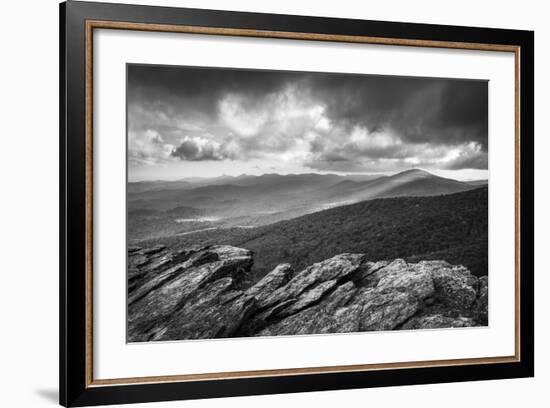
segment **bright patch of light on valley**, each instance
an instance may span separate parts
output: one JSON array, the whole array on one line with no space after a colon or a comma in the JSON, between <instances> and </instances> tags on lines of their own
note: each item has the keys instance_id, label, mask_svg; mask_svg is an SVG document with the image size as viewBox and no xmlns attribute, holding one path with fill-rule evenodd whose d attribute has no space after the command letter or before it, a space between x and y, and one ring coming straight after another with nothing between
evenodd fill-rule
<instances>
[{"instance_id":1,"label":"bright patch of light on valley","mask_svg":"<svg viewBox=\"0 0 550 408\"><path fill-rule=\"evenodd\" d=\"M197 222L201 223L210 222L215 222L220 220L220 218L218 217L198 217L196 218L184 218L176 219L175 222L178 223L188 223Z\"/></svg>"}]
</instances>

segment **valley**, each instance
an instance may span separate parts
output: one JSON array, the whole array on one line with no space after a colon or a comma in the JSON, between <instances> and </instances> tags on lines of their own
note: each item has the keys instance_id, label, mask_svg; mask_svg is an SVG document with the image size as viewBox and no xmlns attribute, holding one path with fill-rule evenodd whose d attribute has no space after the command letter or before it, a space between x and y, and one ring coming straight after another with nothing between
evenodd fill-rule
<instances>
[{"instance_id":1,"label":"valley","mask_svg":"<svg viewBox=\"0 0 550 408\"><path fill-rule=\"evenodd\" d=\"M212 179L193 179L177 181L140 182L128 184L128 233L130 241L148 238L158 238L208 229L244 226L249 227L259 227L317 212L377 198L431 196L467 191L482 186L487 181L463 182L437 176L422 170L414 169L389 176L318 174L301 174L289 175L267 174L260 176L219 177Z\"/></svg>"}]
</instances>

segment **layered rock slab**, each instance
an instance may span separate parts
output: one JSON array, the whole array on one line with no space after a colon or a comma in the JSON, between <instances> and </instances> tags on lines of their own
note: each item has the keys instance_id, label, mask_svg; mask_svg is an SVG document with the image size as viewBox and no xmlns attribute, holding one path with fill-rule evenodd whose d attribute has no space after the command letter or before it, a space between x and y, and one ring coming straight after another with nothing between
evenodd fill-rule
<instances>
[{"instance_id":1,"label":"layered rock slab","mask_svg":"<svg viewBox=\"0 0 550 408\"><path fill-rule=\"evenodd\" d=\"M174 340L228 337L315 334L387 330L404 330L478 326L487 324L488 282L486 277L476 278L463 266L451 265L444 261L423 261L416 263L408 263L401 259L374 262L367 260L364 254L340 254L296 272L287 264L280 264L253 286L241 290L240 283L253 267L253 254L245 249L228 246L212 246L173 252L163 247L129 249L129 264L128 323L128 341Z\"/></svg>"}]
</instances>

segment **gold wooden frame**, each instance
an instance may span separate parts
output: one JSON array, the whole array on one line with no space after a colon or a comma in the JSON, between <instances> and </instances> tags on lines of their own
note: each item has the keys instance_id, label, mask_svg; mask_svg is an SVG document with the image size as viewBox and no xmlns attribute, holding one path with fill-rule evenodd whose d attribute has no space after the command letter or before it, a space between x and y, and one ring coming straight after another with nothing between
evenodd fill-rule
<instances>
[{"instance_id":1,"label":"gold wooden frame","mask_svg":"<svg viewBox=\"0 0 550 408\"><path fill-rule=\"evenodd\" d=\"M85 193L86 201L85 214L86 218L85 235L86 337L85 354L85 388L122 385L245 378L362 371L467 365L478 364L512 363L521 361L520 350L520 157L520 46L508 45L390 38L293 32L173 25L94 20L87 20L85 32L86 53L85 70L86 83L85 90L86 109L85 151L86 157L85 170ZM515 334L515 354L510 356L386 363L261 370L205 373L196 374L100 379L93 379L93 33L93 29L114 29L140 31L268 38L321 41L456 49L505 52L514 52L515 64Z\"/></svg>"}]
</instances>

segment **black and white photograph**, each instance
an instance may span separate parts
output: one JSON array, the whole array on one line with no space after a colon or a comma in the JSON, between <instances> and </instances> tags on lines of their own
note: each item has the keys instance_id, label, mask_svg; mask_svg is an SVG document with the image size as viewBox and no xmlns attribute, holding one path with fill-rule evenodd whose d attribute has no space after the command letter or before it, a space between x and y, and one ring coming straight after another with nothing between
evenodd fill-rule
<instances>
[{"instance_id":1,"label":"black and white photograph","mask_svg":"<svg viewBox=\"0 0 550 408\"><path fill-rule=\"evenodd\" d=\"M488 81L456 78L433 78L356 74L134 64L127 64L126 104L127 116L127 342L141 342L247 337L310 335L396 330L457 329L488 326L488 158Z\"/></svg>"}]
</instances>

